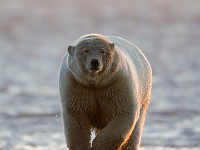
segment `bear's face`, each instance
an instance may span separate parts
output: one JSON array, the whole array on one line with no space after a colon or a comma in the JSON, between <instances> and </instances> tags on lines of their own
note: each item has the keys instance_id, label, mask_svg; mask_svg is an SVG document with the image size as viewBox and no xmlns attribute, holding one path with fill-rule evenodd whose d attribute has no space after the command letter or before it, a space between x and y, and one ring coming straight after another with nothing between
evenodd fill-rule
<instances>
[{"instance_id":1,"label":"bear's face","mask_svg":"<svg viewBox=\"0 0 200 150\"><path fill-rule=\"evenodd\" d=\"M105 69L106 70L107 70L111 63L114 51L114 44L102 39L94 38L90 39L85 39L83 40L75 46L69 46L68 49L69 54L71 55L78 66L81 72L92 76L90 77L94 77L97 74L103 73Z\"/></svg>"}]
</instances>

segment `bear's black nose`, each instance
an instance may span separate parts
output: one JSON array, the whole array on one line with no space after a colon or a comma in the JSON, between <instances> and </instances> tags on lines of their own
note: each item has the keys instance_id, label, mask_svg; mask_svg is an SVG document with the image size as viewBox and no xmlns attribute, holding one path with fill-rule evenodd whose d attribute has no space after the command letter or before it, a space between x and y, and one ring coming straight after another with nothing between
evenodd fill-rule
<instances>
[{"instance_id":1,"label":"bear's black nose","mask_svg":"<svg viewBox=\"0 0 200 150\"><path fill-rule=\"evenodd\" d=\"M99 60L97 59L92 59L90 63L91 65L91 70L98 70L99 68Z\"/></svg>"}]
</instances>

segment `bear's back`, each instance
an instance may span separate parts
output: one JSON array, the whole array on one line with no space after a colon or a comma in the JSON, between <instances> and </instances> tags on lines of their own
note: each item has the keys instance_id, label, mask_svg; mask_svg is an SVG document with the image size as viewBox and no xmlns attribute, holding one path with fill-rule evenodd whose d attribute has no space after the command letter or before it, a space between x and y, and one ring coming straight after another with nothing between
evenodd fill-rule
<instances>
[{"instance_id":1,"label":"bear's back","mask_svg":"<svg viewBox=\"0 0 200 150\"><path fill-rule=\"evenodd\" d=\"M129 65L134 65L133 67L135 68L138 76L139 88L140 88L139 90L143 96L142 97L142 98L146 97L144 96L149 94L145 92L150 92L149 89L151 86L152 78L151 80L152 72L151 67L147 59L140 49L136 46L130 42L122 38L113 36L105 36L105 37L116 45L119 49L121 53L123 53L127 60L128 59L132 61L133 62Z\"/></svg>"},{"instance_id":2,"label":"bear's back","mask_svg":"<svg viewBox=\"0 0 200 150\"><path fill-rule=\"evenodd\" d=\"M106 36L106 38L113 42L124 54L125 55L131 59L137 69L142 69L146 70L150 69L150 65L147 59L139 48L132 43L122 38L113 36Z\"/></svg>"}]
</instances>

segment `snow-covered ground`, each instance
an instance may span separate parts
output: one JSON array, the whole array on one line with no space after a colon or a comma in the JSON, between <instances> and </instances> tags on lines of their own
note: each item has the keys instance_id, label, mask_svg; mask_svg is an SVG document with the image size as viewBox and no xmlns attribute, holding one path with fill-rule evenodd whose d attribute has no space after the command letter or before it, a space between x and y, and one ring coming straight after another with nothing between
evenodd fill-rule
<instances>
[{"instance_id":1,"label":"snow-covered ground","mask_svg":"<svg viewBox=\"0 0 200 150\"><path fill-rule=\"evenodd\" d=\"M138 1L124 0L97 1L93 0L78 1L62 0L57 1L53 0L36 0L32 1L22 0L1 0L0 3L0 150L63 150L65 146L64 136L62 122L60 115L61 110L58 92L58 72L60 63L68 45L74 40L80 36L89 33L99 33L124 37L135 44L143 50L152 65L153 71L153 87L151 104L148 111L148 116L142 139L142 150L200 150L200 40L200 1L194 0L142 0Z\"/></svg>"}]
</instances>

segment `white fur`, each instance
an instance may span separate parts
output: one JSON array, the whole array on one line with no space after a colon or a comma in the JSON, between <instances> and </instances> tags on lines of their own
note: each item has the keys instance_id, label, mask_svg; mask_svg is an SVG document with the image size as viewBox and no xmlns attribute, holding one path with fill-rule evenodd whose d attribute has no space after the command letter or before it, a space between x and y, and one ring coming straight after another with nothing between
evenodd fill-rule
<instances>
[{"instance_id":1,"label":"white fur","mask_svg":"<svg viewBox=\"0 0 200 150\"><path fill-rule=\"evenodd\" d=\"M135 150L139 148L143 126L145 121L146 112L151 95L152 77L152 73L150 65L143 53L136 46L124 39L112 36L104 36L96 34L82 36L71 45L75 46L83 40L88 39L91 43L96 37L104 39L107 42L116 44L113 57L113 60L107 69L100 76L98 73L94 74L93 78L89 78L90 74L84 74L76 63L77 59L68 54L65 54L60 71L59 84L63 110L63 119L67 144L70 150L81 149L89 150L90 149L94 150L127 149ZM92 147L90 147L90 134L91 126L95 128L99 131L95 139L93 140Z\"/></svg>"}]
</instances>

